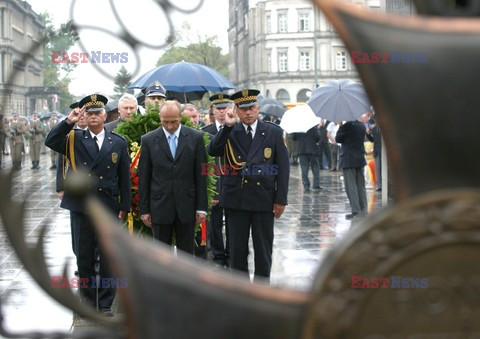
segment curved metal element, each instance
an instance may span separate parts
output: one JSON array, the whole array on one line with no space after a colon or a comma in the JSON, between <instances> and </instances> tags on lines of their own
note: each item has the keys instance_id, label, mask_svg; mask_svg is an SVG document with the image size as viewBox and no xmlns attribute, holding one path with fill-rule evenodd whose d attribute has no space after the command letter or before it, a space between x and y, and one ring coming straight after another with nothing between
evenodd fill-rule
<instances>
[{"instance_id":1,"label":"curved metal element","mask_svg":"<svg viewBox=\"0 0 480 339\"><path fill-rule=\"evenodd\" d=\"M477 112L480 104L475 74L480 74L480 19L452 19L409 17L375 14L344 5L337 1L317 0L318 4L335 27L350 51L357 51L368 54L384 52L423 53L429 60L425 63L355 63L377 114L377 121L382 130L388 152L389 167L393 173L396 199L400 201L432 190L461 187L480 188L480 162L473 156L480 153L480 144L477 139L480 116Z\"/></svg>"},{"instance_id":2,"label":"curved metal element","mask_svg":"<svg viewBox=\"0 0 480 339\"><path fill-rule=\"evenodd\" d=\"M471 190L444 190L430 193L394 208L386 209L356 226L326 257L314 281L315 294L306 314L303 338L387 338L395 334L401 338L420 337L425 334L440 336L455 333L460 338L470 338L480 335L480 276L478 269L480 265L480 192ZM429 288L391 288L392 282L388 283L389 288L352 288L352 275L370 279L374 277L402 277L427 278Z\"/></svg>"},{"instance_id":3,"label":"curved metal element","mask_svg":"<svg viewBox=\"0 0 480 339\"><path fill-rule=\"evenodd\" d=\"M120 322L103 316L92 308L79 302L79 298L75 296L70 288L52 288L52 283L51 276L46 265L46 261L43 247L45 234L47 225L42 225L37 241L33 247L26 243L26 239L23 222L24 218L25 202L16 202L11 200L12 178L13 174L11 171L8 175L0 174L0 185L2 193L0 196L0 213L7 236L19 259L39 286L39 287L60 304L75 312L79 315L103 324L113 326L120 326ZM65 264L61 278L66 278L67 266Z\"/></svg>"},{"instance_id":4,"label":"curved metal element","mask_svg":"<svg viewBox=\"0 0 480 339\"><path fill-rule=\"evenodd\" d=\"M433 0L428 1L422 0L412 0L416 7L419 14L424 15L441 16L464 17L476 17L480 16L480 2L476 0L471 0L467 1L467 5L463 8L455 8L455 1L449 0Z\"/></svg>"},{"instance_id":5,"label":"curved metal element","mask_svg":"<svg viewBox=\"0 0 480 339\"><path fill-rule=\"evenodd\" d=\"M287 338L298 338L302 312L312 294L270 287L266 284L253 284L247 279L227 274L221 274L213 271L200 261L179 253L177 258L173 254L171 248L160 243L154 243L129 236L93 197L88 202L88 208L100 237L103 249L109 259L111 268L117 277L128 278L128 288L118 289L126 314L126 323L131 337L142 338L268 338L276 339Z\"/></svg>"}]
</instances>

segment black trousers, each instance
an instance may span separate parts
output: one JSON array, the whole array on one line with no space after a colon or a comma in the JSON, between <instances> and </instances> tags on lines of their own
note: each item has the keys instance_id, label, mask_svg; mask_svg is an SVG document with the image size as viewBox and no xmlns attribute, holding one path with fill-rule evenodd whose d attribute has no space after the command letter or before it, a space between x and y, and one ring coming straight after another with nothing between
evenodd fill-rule
<instances>
[{"instance_id":1,"label":"black trousers","mask_svg":"<svg viewBox=\"0 0 480 339\"><path fill-rule=\"evenodd\" d=\"M72 224L76 227L75 245L79 275L79 279L88 278L88 283L86 287L80 287L80 295L85 302L99 309L109 309L111 306L115 297L115 289L110 287L106 288L92 281L96 276L94 267L97 253L96 249L98 245L97 237L90 218L83 213L71 211ZM107 266L106 260L100 250L99 274L100 282L105 278L112 278Z\"/></svg>"},{"instance_id":2,"label":"black trousers","mask_svg":"<svg viewBox=\"0 0 480 339\"><path fill-rule=\"evenodd\" d=\"M273 233L274 217L273 212L260 212L244 210L225 208L226 213L229 223L228 229L230 246L230 268L248 273L248 260L249 248L248 246L251 229L254 251L255 269L254 274L255 278L261 277L265 278L269 278L272 264L272 255L274 232Z\"/></svg>"},{"instance_id":3,"label":"black trousers","mask_svg":"<svg viewBox=\"0 0 480 339\"><path fill-rule=\"evenodd\" d=\"M194 251L194 241L195 225L195 221L188 223L181 223L177 215L173 224L153 224L152 230L154 238L167 244L170 245L172 244L172 238L174 230L177 249L182 250L193 255Z\"/></svg>"},{"instance_id":4,"label":"black trousers","mask_svg":"<svg viewBox=\"0 0 480 339\"><path fill-rule=\"evenodd\" d=\"M226 239L226 244L224 244L223 233L223 219L224 211L223 207L217 206L211 207L211 212L209 224L210 246L213 256L213 261L221 265L229 265L229 246L228 223L228 218L225 216Z\"/></svg>"}]
</instances>

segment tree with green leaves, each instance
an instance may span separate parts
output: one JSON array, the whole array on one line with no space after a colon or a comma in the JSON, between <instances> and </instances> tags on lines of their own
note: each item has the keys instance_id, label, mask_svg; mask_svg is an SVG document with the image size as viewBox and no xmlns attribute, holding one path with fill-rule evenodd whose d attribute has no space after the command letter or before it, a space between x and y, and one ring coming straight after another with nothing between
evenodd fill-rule
<instances>
[{"instance_id":1,"label":"tree with green leaves","mask_svg":"<svg viewBox=\"0 0 480 339\"><path fill-rule=\"evenodd\" d=\"M132 76L127 70L124 66L122 66L119 71L116 75L114 81L115 87L114 85L114 90L117 99L121 97L124 93L133 93L133 90L129 90L128 88L131 84Z\"/></svg>"},{"instance_id":2,"label":"tree with green leaves","mask_svg":"<svg viewBox=\"0 0 480 339\"><path fill-rule=\"evenodd\" d=\"M161 56L157 62L157 66L184 61L189 62L196 63L208 66L216 70L223 75L228 76L228 54L222 54L222 50L218 43L218 38L216 35L212 36L205 36L197 35L196 41L189 40L189 37L194 36L189 26L184 24L182 30L178 35L178 38L166 52Z\"/></svg>"},{"instance_id":3,"label":"tree with green leaves","mask_svg":"<svg viewBox=\"0 0 480 339\"><path fill-rule=\"evenodd\" d=\"M69 75L75 68L79 64L75 63L56 63L52 62L52 52L57 51L65 54L79 39L77 32L72 27L72 22L70 21L60 25L59 29L55 29L49 14L47 12L40 14L45 24L45 28L42 39L43 39L44 81L44 86L55 86L59 93L59 101L60 105L59 110L63 112L69 111L69 105L73 102L73 97L69 91L69 85L71 81ZM50 110L53 110L53 105L50 99L49 104Z\"/></svg>"}]
</instances>

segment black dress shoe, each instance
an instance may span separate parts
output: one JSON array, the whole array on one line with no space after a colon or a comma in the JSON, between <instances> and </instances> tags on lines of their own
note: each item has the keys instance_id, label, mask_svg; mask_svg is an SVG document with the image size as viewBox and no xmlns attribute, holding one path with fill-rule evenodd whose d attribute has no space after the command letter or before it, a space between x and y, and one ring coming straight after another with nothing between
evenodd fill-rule
<instances>
[{"instance_id":1,"label":"black dress shoe","mask_svg":"<svg viewBox=\"0 0 480 339\"><path fill-rule=\"evenodd\" d=\"M345 217L347 220L350 220L354 218L359 214L357 213L353 213L349 214L346 214Z\"/></svg>"}]
</instances>

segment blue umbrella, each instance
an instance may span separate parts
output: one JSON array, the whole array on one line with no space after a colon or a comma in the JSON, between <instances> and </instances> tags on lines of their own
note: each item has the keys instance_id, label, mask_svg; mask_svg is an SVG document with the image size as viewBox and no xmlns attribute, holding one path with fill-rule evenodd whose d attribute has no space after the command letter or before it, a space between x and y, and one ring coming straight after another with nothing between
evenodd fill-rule
<instances>
[{"instance_id":1,"label":"blue umbrella","mask_svg":"<svg viewBox=\"0 0 480 339\"><path fill-rule=\"evenodd\" d=\"M133 83L129 88L143 88L155 81L159 81L167 90L184 93L198 91L221 91L235 88L234 84L227 79L222 74L207 66L183 61L178 63L166 64L153 69L142 76Z\"/></svg>"},{"instance_id":2,"label":"blue umbrella","mask_svg":"<svg viewBox=\"0 0 480 339\"><path fill-rule=\"evenodd\" d=\"M354 121L362 115L370 110L370 104L366 92L361 84L348 80L331 80L321 85L313 91L311 97L307 103L312 109L316 115L327 120L336 122L345 121Z\"/></svg>"}]
</instances>

